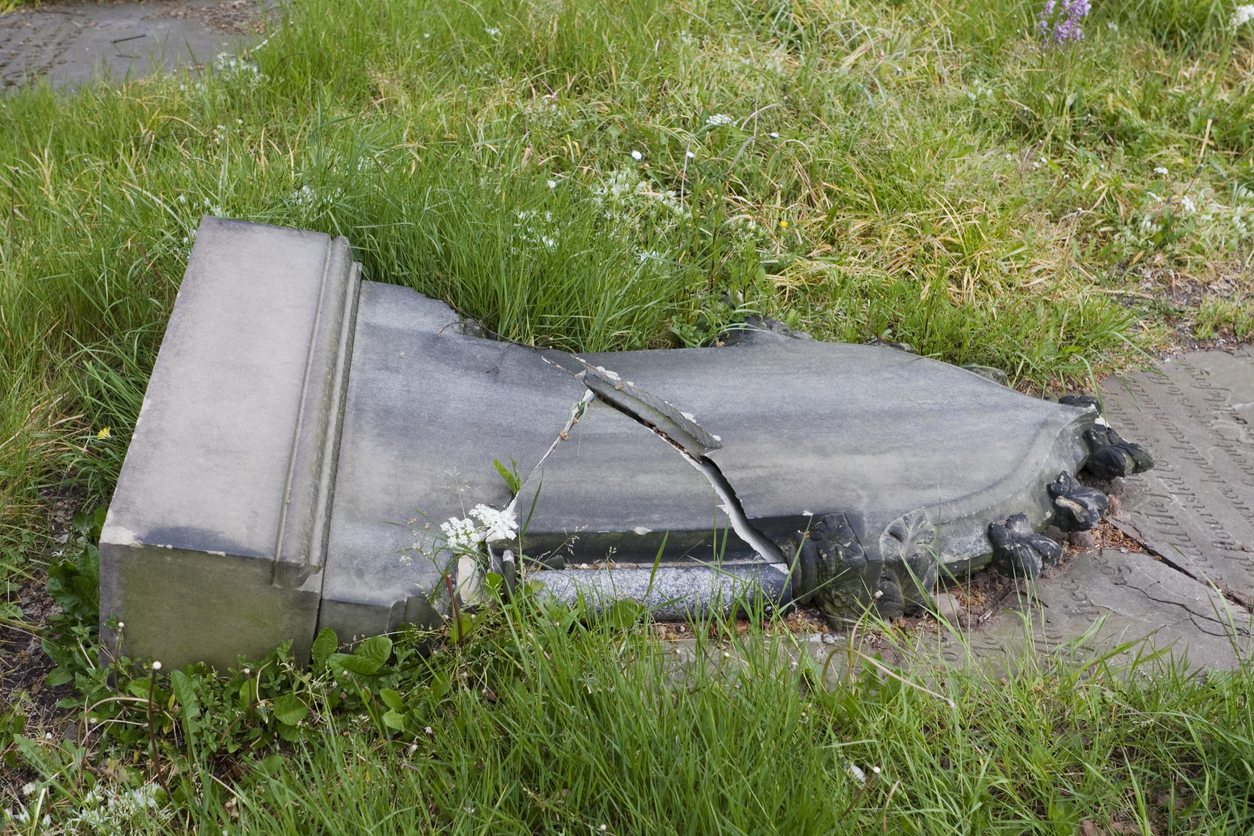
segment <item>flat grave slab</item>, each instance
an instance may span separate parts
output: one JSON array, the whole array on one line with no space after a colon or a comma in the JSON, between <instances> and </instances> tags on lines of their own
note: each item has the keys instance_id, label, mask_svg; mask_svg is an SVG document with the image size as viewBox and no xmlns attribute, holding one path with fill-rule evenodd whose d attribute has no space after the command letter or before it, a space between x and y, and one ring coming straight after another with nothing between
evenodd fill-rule
<instances>
[{"instance_id":1,"label":"flat grave slab","mask_svg":"<svg viewBox=\"0 0 1254 836\"><path fill-rule=\"evenodd\" d=\"M1230 352L1219 350L1192 354L1162 363L1157 371L1141 372L1111 379L1103 385L1104 410L1111 421L1154 450L1156 468L1129 478L1121 512L1113 517L1115 524L1186 574L1204 583L1213 584L1247 608L1254 604L1254 352L1247 346Z\"/></svg>"}]
</instances>

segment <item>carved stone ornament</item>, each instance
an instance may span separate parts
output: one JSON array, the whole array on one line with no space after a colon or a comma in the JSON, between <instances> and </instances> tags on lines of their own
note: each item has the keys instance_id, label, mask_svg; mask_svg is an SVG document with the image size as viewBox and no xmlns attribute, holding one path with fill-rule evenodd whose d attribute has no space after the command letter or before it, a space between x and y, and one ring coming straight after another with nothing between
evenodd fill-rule
<instances>
[{"instance_id":1,"label":"carved stone ornament","mask_svg":"<svg viewBox=\"0 0 1254 836\"><path fill-rule=\"evenodd\" d=\"M1088 472L1099 479L1110 480L1116 477L1124 477L1150 470L1154 465L1151 455L1140 445L1127 441L1120 437L1113 427L1098 425L1086 431L1083 436L1091 451L1086 467Z\"/></svg>"},{"instance_id":2,"label":"carved stone ornament","mask_svg":"<svg viewBox=\"0 0 1254 836\"><path fill-rule=\"evenodd\" d=\"M884 570L881 575L880 596L876 602L879 615L888 620L896 619L909 612L932 605L931 592L935 589L938 573L938 531L924 510L916 510L900 516L886 527L880 538L880 551L884 558Z\"/></svg>"},{"instance_id":3,"label":"carved stone ornament","mask_svg":"<svg viewBox=\"0 0 1254 836\"><path fill-rule=\"evenodd\" d=\"M868 609L874 601L874 593L880 586L882 562L878 555L868 555L844 514L825 515L817 519L808 531L797 533L797 539L785 541L785 554L797 554L793 580L794 599L802 603L813 603L828 615L851 617Z\"/></svg>"},{"instance_id":4,"label":"carved stone ornament","mask_svg":"<svg viewBox=\"0 0 1254 836\"><path fill-rule=\"evenodd\" d=\"M1034 532L1025 514L1014 514L1003 523L990 523L987 534L993 546L992 563L1002 575L1030 578L1038 576L1043 569L1051 567L1061 559L1063 552L1061 545L1048 537Z\"/></svg>"},{"instance_id":5,"label":"carved stone ornament","mask_svg":"<svg viewBox=\"0 0 1254 836\"><path fill-rule=\"evenodd\" d=\"M1048 486L1048 491L1054 506L1055 512L1053 523L1064 532L1084 531L1093 528L1105 515L1109 509L1109 500L1104 492L1081 485L1070 472L1062 471L1054 482Z\"/></svg>"}]
</instances>

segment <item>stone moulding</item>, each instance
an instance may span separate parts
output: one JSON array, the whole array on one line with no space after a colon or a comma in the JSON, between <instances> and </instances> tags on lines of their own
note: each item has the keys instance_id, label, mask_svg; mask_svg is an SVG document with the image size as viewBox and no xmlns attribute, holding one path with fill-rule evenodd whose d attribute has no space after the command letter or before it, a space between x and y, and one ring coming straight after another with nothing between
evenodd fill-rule
<instances>
[{"instance_id":1,"label":"stone moulding","mask_svg":"<svg viewBox=\"0 0 1254 836\"><path fill-rule=\"evenodd\" d=\"M1046 485L1084 466L1097 413L1090 404L1055 404L1018 394L969 371L885 347L822 343L767 328L721 348L569 355L491 340L445 305L403 287L362 281L346 240L308 232L205 217L201 225L102 534L102 630L111 652L176 665L204 661L221 669L289 640L301 660L318 629L332 626L343 639L387 632L411 622L439 625L445 573L458 571L433 535L439 523L480 503L500 509L513 502L530 527L512 550L556 568L530 572L553 598L602 603L631 596L666 617L808 600L836 618L871 611L890 618L928 604L937 577L977 570L993 555L988 526L1022 513L1022 525L1039 532L1055 513ZM492 460L515 461L524 480L516 498L495 470Z\"/></svg>"}]
</instances>

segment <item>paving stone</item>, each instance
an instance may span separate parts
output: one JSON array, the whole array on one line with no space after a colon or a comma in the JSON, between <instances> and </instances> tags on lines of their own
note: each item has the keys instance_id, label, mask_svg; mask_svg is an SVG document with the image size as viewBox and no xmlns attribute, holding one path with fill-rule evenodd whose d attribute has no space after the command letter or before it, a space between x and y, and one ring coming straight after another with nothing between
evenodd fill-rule
<instances>
[{"instance_id":1,"label":"paving stone","mask_svg":"<svg viewBox=\"0 0 1254 836\"><path fill-rule=\"evenodd\" d=\"M43 76L55 87L86 82L95 78L114 81L149 74L163 68L168 71L209 65L219 53L230 53L261 39L254 31L265 23L267 13L257 0L181 0L176 2L70 3L23 7L0 16L0 87L17 86Z\"/></svg>"},{"instance_id":2,"label":"paving stone","mask_svg":"<svg viewBox=\"0 0 1254 836\"><path fill-rule=\"evenodd\" d=\"M1250 649L1251 613L1148 554L1107 550L1077 555L1023 587L1023 595L1013 594L1001 603L992 617L966 631L945 632L940 638L924 641L920 649L939 652L940 657L951 664L964 664L974 660L1012 669L1031 653L1063 655L1084 659L1110 653L1126 642L1138 643L1110 657L1115 665L1156 650L1169 649L1172 658L1187 661L1190 668L1233 668Z\"/></svg>"},{"instance_id":3,"label":"paving stone","mask_svg":"<svg viewBox=\"0 0 1254 836\"><path fill-rule=\"evenodd\" d=\"M1150 448L1157 464L1153 470L1127 478L1116 525L1194 578L1215 584L1247 607L1254 603L1254 353L1247 347L1235 350L1197 353L1162 363L1158 370L1109 379L1102 387L1106 415L1125 437Z\"/></svg>"}]
</instances>

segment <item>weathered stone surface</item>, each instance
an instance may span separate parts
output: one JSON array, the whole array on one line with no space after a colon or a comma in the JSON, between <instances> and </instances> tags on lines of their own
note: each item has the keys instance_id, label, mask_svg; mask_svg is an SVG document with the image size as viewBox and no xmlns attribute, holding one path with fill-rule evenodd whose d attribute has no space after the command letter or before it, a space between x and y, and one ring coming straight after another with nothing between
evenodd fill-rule
<instances>
[{"instance_id":1,"label":"weathered stone surface","mask_svg":"<svg viewBox=\"0 0 1254 836\"><path fill-rule=\"evenodd\" d=\"M1142 372L1108 380L1103 386L1104 411L1122 435L1151 449L1157 462L1154 470L1127 478L1121 513L1112 518L1117 525L1194 578L1215 584L1246 605L1254 604L1254 353L1247 347L1230 352L1216 351L1194 354L1161 364L1157 372Z\"/></svg>"},{"instance_id":2,"label":"weathered stone surface","mask_svg":"<svg viewBox=\"0 0 1254 836\"><path fill-rule=\"evenodd\" d=\"M510 502L510 491L492 462L516 460L521 474L526 474L541 460L586 389L531 349L459 334L459 317L451 309L408 288L365 282L361 291L330 532L331 559L322 588L323 604L318 626L334 628L341 637L371 635L397 629L401 623L429 618L429 598L441 594L437 584L449 555L445 552L431 559L415 551L402 563L402 551L415 546L409 519L420 529L428 519L434 528L451 517L463 517L479 502L502 509ZM424 532L422 548L430 554L436 546L430 532Z\"/></svg>"},{"instance_id":3,"label":"weathered stone surface","mask_svg":"<svg viewBox=\"0 0 1254 836\"><path fill-rule=\"evenodd\" d=\"M97 78L108 81L132 78L162 69L192 68L208 64L219 54L260 38L246 33L264 15L260 3L250 0L238 6L219 0L189 0L179 4L178 17L161 4L132 2L108 3L70 3L21 8L0 16L0 87L18 85L43 76L56 88Z\"/></svg>"},{"instance_id":4,"label":"weathered stone surface","mask_svg":"<svg viewBox=\"0 0 1254 836\"><path fill-rule=\"evenodd\" d=\"M723 348L593 354L581 358L675 406L720 442L705 454L735 491L750 523L777 544L797 543L814 519L830 513L844 513L862 548L894 570L882 579L881 611L889 617L927 601L918 595L937 571L937 556L944 571L960 575L988 561L992 549L984 532L989 521L1024 512L1035 527L1043 526L1052 512L1043 486L1063 469L1077 469L1088 452L1079 435L1093 423L1093 411L1026 397L956 367L886 348L783 339Z\"/></svg>"},{"instance_id":5,"label":"weathered stone surface","mask_svg":"<svg viewBox=\"0 0 1254 836\"><path fill-rule=\"evenodd\" d=\"M718 565L691 566L625 567L610 569L547 571L541 573L546 595L573 605L581 601L594 612L604 610L618 600L633 600L647 607L652 617L667 620L705 617L714 612L726 614L768 612L791 599L790 575L786 565L778 564L738 562Z\"/></svg>"},{"instance_id":6,"label":"weathered stone surface","mask_svg":"<svg viewBox=\"0 0 1254 836\"><path fill-rule=\"evenodd\" d=\"M535 474L528 478L517 498L519 520L528 521L524 544L528 555L540 559L556 552L568 564L612 562L616 564L650 564L660 551L664 562L687 560L709 563L717 559L756 559L755 552L734 533L711 483L664 439L618 410L599 401L589 405L583 417Z\"/></svg>"},{"instance_id":7,"label":"weathered stone surface","mask_svg":"<svg viewBox=\"0 0 1254 836\"><path fill-rule=\"evenodd\" d=\"M112 616L126 622L122 652L134 658L156 657L169 665L204 659L222 668L235 662L238 654L263 655L284 639L294 639L298 659L308 648L318 610L321 575L326 468L334 457L335 374L344 345L345 314L357 282L346 241L321 234L208 218L204 219L160 350L101 538L102 620L107 641Z\"/></svg>"},{"instance_id":8,"label":"weathered stone surface","mask_svg":"<svg viewBox=\"0 0 1254 836\"><path fill-rule=\"evenodd\" d=\"M949 633L942 637L938 651L950 663L965 663L974 659L1011 667L1026 654L1062 654L1084 659L1109 654L1125 642L1137 643L1110 657L1114 666L1155 650L1167 649L1178 661L1187 658L1190 668L1235 668L1239 654L1250 652L1250 612L1149 555L1108 550L1079 554L1029 584L1023 582L1024 594L1012 596L999 607L1000 613L965 634Z\"/></svg>"}]
</instances>

